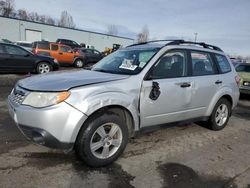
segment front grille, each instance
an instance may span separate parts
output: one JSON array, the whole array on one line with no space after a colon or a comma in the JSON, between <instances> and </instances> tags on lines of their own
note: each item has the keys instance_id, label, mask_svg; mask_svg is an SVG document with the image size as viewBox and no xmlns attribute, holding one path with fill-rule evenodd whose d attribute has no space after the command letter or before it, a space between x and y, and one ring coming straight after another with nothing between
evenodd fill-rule
<instances>
[{"instance_id":1,"label":"front grille","mask_svg":"<svg viewBox=\"0 0 250 188\"><path fill-rule=\"evenodd\" d=\"M27 94L27 90L26 92L25 90L20 88L21 87L16 86L10 96L11 101L14 103L19 105L22 104L22 103L25 98Z\"/></svg>"}]
</instances>

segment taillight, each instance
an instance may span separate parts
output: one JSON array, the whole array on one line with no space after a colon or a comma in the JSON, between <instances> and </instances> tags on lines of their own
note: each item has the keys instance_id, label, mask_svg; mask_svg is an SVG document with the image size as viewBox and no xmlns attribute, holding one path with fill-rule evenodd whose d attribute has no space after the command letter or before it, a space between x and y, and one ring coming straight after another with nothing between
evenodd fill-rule
<instances>
[{"instance_id":1,"label":"taillight","mask_svg":"<svg viewBox=\"0 0 250 188\"><path fill-rule=\"evenodd\" d=\"M237 75L236 77L235 75L235 80L239 88L240 84L241 79L239 75Z\"/></svg>"},{"instance_id":2,"label":"taillight","mask_svg":"<svg viewBox=\"0 0 250 188\"><path fill-rule=\"evenodd\" d=\"M33 49L32 53L33 51L33 54L38 54L38 49L33 50L35 49Z\"/></svg>"}]
</instances>

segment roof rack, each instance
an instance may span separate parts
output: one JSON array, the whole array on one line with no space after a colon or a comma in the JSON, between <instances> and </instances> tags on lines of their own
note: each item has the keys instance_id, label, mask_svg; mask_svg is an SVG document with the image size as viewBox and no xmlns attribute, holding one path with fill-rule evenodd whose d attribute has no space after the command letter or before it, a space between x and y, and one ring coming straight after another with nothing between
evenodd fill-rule
<instances>
[{"instance_id":1,"label":"roof rack","mask_svg":"<svg viewBox=\"0 0 250 188\"><path fill-rule=\"evenodd\" d=\"M126 47L128 47L140 45L151 43L158 42L169 42L165 44L165 46L172 45L190 44L198 45L203 47L204 48L211 49L223 52L219 47L204 43L205 42L197 42L187 41L179 39L180 40L155 40L139 43L133 44Z\"/></svg>"},{"instance_id":2,"label":"roof rack","mask_svg":"<svg viewBox=\"0 0 250 188\"><path fill-rule=\"evenodd\" d=\"M179 40L175 40L177 41L173 41L171 42L166 44L166 46L169 45L173 45L188 44L192 44L202 46L204 48L211 49L223 52L219 47L213 45L207 44L203 42L195 42L189 41Z\"/></svg>"},{"instance_id":3,"label":"roof rack","mask_svg":"<svg viewBox=\"0 0 250 188\"><path fill-rule=\"evenodd\" d=\"M134 44L127 46L128 47L140 45L151 43L158 42L173 42L177 41L175 42L180 41L182 40L151 40L153 41L142 42Z\"/></svg>"}]
</instances>

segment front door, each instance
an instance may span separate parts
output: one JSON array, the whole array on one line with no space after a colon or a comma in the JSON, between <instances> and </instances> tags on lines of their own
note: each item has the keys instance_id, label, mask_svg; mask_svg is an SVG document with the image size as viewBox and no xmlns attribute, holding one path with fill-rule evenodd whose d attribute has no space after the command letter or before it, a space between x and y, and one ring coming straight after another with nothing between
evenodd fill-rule
<instances>
[{"instance_id":1,"label":"front door","mask_svg":"<svg viewBox=\"0 0 250 188\"><path fill-rule=\"evenodd\" d=\"M5 50L7 54L6 61L5 59L6 69L7 67L8 71L21 72L29 72L33 70L34 68L34 59L32 58L32 54L31 54L25 50L17 46L9 45L5 45Z\"/></svg>"},{"instance_id":2,"label":"front door","mask_svg":"<svg viewBox=\"0 0 250 188\"><path fill-rule=\"evenodd\" d=\"M187 76L188 69L187 56L187 52L183 50L174 50L167 53L159 59L157 63L152 67L147 76L147 79L143 81L141 90L140 101L141 127L149 126L184 120L186 119L186 115L190 108L192 97L192 83Z\"/></svg>"}]
</instances>

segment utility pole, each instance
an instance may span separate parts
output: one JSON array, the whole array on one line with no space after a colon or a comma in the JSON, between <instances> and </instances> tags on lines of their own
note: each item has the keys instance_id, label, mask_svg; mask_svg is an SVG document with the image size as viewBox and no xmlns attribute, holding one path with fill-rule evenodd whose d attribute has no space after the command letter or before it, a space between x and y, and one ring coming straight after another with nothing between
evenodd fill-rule
<instances>
[{"instance_id":1,"label":"utility pole","mask_svg":"<svg viewBox=\"0 0 250 188\"><path fill-rule=\"evenodd\" d=\"M195 34L194 32L195 38L195 40L193 41L197 42L197 38L198 34L197 31Z\"/></svg>"}]
</instances>

